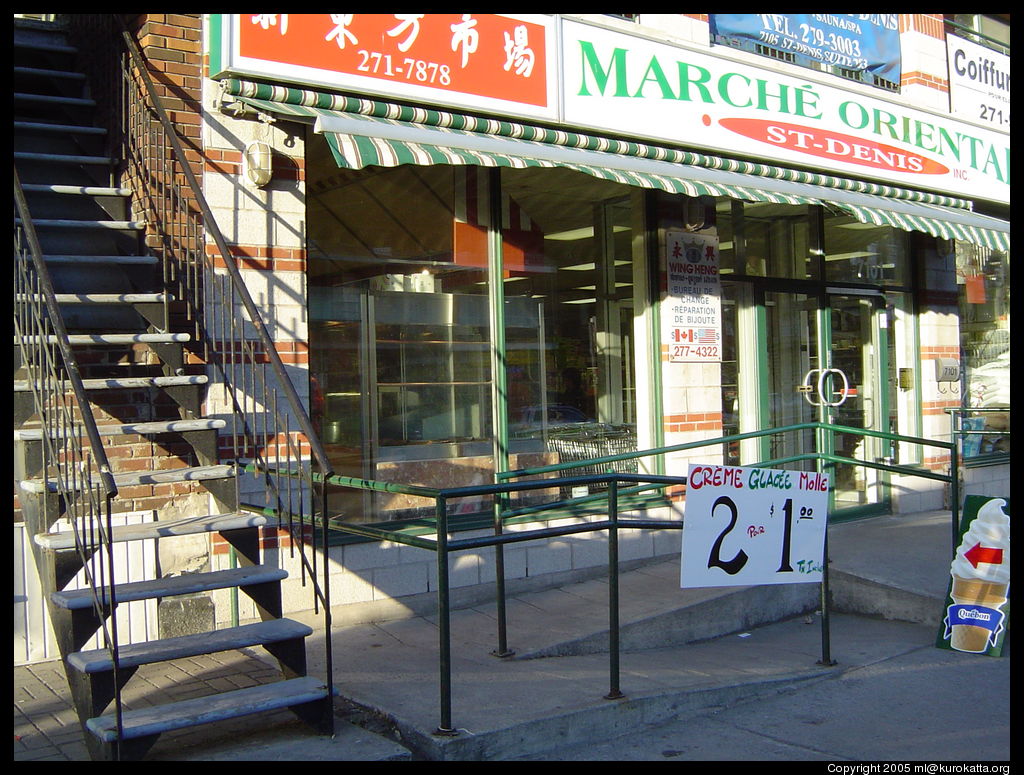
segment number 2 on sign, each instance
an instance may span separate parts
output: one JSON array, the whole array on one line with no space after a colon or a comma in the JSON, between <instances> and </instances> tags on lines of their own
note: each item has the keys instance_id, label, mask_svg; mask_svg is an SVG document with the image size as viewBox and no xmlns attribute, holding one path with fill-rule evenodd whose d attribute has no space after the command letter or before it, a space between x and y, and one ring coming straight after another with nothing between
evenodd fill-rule
<instances>
[{"instance_id":1,"label":"number 2 on sign","mask_svg":"<svg viewBox=\"0 0 1024 775\"><path fill-rule=\"evenodd\" d=\"M730 575L737 575L746 564L749 558L747 554L741 549L729 560L721 560L721 549L726 536L735 528L738 518L738 510L732 498L722 495L712 504L711 513L713 518L719 506L725 507L729 513L729 522L718 536L711 549L708 561L708 567L719 567ZM794 571L790 562L792 530L792 498L787 498L783 505L784 523L780 563L777 573Z\"/></svg>"}]
</instances>

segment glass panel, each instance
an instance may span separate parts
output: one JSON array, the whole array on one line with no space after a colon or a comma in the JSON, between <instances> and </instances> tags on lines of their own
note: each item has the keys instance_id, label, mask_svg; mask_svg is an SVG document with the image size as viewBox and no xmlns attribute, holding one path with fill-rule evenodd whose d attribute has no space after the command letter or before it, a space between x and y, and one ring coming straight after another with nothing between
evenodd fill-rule
<instances>
[{"instance_id":1,"label":"glass panel","mask_svg":"<svg viewBox=\"0 0 1024 775\"><path fill-rule=\"evenodd\" d=\"M737 338L738 324L738 307L739 283L722 281L722 337L723 357L721 371L723 435L734 435L740 432L739 351ZM724 462L728 465L740 465L740 444L734 441L724 452Z\"/></svg>"},{"instance_id":2,"label":"glass panel","mask_svg":"<svg viewBox=\"0 0 1024 775\"><path fill-rule=\"evenodd\" d=\"M903 286L909 284L909 233L893 227L864 224L847 215L830 215L825 218L824 240L826 255L825 280L831 282L853 282L892 286Z\"/></svg>"},{"instance_id":3,"label":"glass panel","mask_svg":"<svg viewBox=\"0 0 1024 775\"><path fill-rule=\"evenodd\" d=\"M850 427L887 431L889 426L881 427L880 416L884 399L880 392L880 357L875 316L876 302L869 298L853 296L831 296L831 345L832 367L845 374L845 380L837 375L829 380L827 398L840 404L832 410L833 423ZM877 470L840 463L836 469L834 487L836 508L878 502L879 494L874 490L879 479ZM873 462L884 454L880 440L851 433L836 433L835 438L835 452L839 455Z\"/></svg>"},{"instance_id":4,"label":"glass panel","mask_svg":"<svg viewBox=\"0 0 1024 775\"><path fill-rule=\"evenodd\" d=\"M736 228L738 224L741 231L742 212L743 202L725 197L716 199L716 225L719 238L719 251L720 273L724 275L737 273L737 255L743 254L745 248L741 245L737 245Z\"/></svg>"},{"instance_id":5,"label":"glass panel","mask_svg":"<svg viewBox=\"0 0 1024 775\"><path fill-rule=\"evenodd\" d=\"M716 220L720 241L721 273L761 277L776 277L796 279L817 279L819 262L811 243L810 210L808 206L745 202L723 198L716 201Z\"/></svg>"},{"instance_id":6,"label":"glass panel","mask_svg":"<svg viewBox=\"0 0 1024 775\"><path fill-rule=\"evenodd\" d=\"M765 336L767 349L768 415L765 427L776 428L819 420L817 388L821 364L818 349L817 322L817 300L804 294L765 293ZM788 432L771 437L770 457L774 459L809 453L815 450L815 434L811 429L798 432ZM781 466L800 470L813 470L813 463L797 462Z\"/></svg>"},{"instance_id":7,"label":"glass panel","mask_svg":"<svg viewBox=\"0 0 1024 775\"><path fill-rule=\"evenodd\" d=\"M403 166L391 169L338 170L325 145L319 141L307 143L307 191L312 405L329 454L341 475L442 488L493 481L490 341L486 274L487 256L486 177L473 168ZM331 495L331 508L351 521L376 521L428 513L434 506L424 499L389 493L371 495L346 491ZM452 504L462 512L485 507L480 502Z\"/></svg>"},{"instance_id":8,"label":"glass panel","mask_svg":"<svg viewBox=\"0 0 1024 775\"><path fill-rule=\"evenodd\" d=\"M626 187L567 170L528 170L502 170L504 225L506 320L511 466L520 467L587 459L636 449L635 377L632 348L633 292L631 210ZM635 470L635 462L621 464L622 470ZM592 472L588 469L573 469L566 474Z\"/></svg>"},{"instance_id":9,"label":"glass panel","mask_svg":"<svg viewBox=\"0 0 1024 775\"><path fill-rule=\"evenodd\" d=\"M919 411L920 364L917 360L916 329L911 305L912 299L911 294L890 291L885 294L887 303L886 314L889 325L889 346L887 379L889 394L889 431L907 436L920 436ZM887 456L896 464L913 464L922 462L923 448L919 445L900 442L892 446Z\"/></svg>"},{"instance_id":10,"label":"glass panel","mask_svg":"<svg viewBox=\"0 0 1024 775\"><path fill-rule=\"evenodd\" d=\"M961 349L965 374L964 407L976 410L964 414L963 426L971 432L964 437L963 450L965 459L1010 453L1010 436L1000 433L1009 431L1010 385L1010 265L1008 253L958 241L955 245L956 271L959 295Z\"/></svg>"}]
</instances>

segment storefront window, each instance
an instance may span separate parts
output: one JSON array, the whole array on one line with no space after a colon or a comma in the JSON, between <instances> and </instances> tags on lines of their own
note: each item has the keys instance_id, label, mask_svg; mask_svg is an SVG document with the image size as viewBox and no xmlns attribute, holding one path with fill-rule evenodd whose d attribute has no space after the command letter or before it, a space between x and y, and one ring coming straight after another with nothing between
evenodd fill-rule
<instances>
[{"instance_id":1,"label":"storefront window","mask_svg":"<svg viewBox=\"0 0 1024 775\"><path fill-rule=\"evenodd\" d=\"M633 365L633 292L631 206L627 187L566 170L502 170L504 264L510 448L513 453L541 455L547 463L573 461L636 450L635 372ZM592 472L575 469L565 475ZM631 461L621 469L636 470Z\"/></svg>"},{"instance_id":2,"label":"storefront window","mask_svg":"<svg viewBox=\"0 0 1024 775\"><path fill-rule=\"evenodd\" d=\"M339 170L330 160L313 158L323 144L311 143L307 201L308 223L312 411L338 474L408 484L448 487L493 482L490 338L486 276L486 224L486 189L467 168L403 166L391 169ZM363 494L344 492L332 497L332 508L353 521L401 518L430 506L424 500L397 494Z\"/></svg>"},{"instance_id":3,"label":"storefront window","mask_svg":"<svg viewBox=\"0 0 1024 775\"><path fill-rule=\"evenodd\" d=\"M819 259L813 249L810 222L810 208L802 206L747 202L720 197L716 204L716 223L720 239L721 273L752 277L771 277L797 279L817 279Z\"/></svg>"},{"instance_id":4,"label":"storefront window","mask_svg":"<svg viewBox=\"0 0 1024 775\"><path fill-rule=\"evenodd\" d=\"M974 431L994 431L990 434L971 433L965 436L963 450L965 459L1010 453L1010 436L994 433L1009 430L1010 386L1010 268L1009 254L969 243L957 241L955 245L956 271L959 295L960 327L964 388L964 413L962 427Z\"/></svg>"},{"instance_id":5,"label":"storefront window","mask_svg":"<svg viewBox=\"0 0 1024 775\"><path fill-rule=\"evenodd\" d=\"M909 270L909 233L893 227L861 223L849 215L828 215L825 220L824 238L825 252L825 279L829 282L851 282L877 285L904 286L908 284Z\"/></svg>"},{"instance_id":6,"label":"storefront window","mask_svg":"<svg viewBox=\"0 0 1024 775\"><path fill-rule=\"evenodd\" d=\"M339 474L383 481L451 488L493 482L496 452L491 361L493 353L487 273L491 223L488 194L492 171L474 167L402 167L352 171L309 160L308 217L311 372L313 415ZM507 412L509 465L515 468L570 461L637 450L633 324L632 212L628 187L565 170L502 170L502 254L505 391L496 410ZM339 493L331 499L332 510L353 521L392 520L415 516L432 505L402 494ZM483 510L485 502L460 504L460 511ZM635 462L624 462L620 470L635 470Z\"/></svg>"}]
</instances>

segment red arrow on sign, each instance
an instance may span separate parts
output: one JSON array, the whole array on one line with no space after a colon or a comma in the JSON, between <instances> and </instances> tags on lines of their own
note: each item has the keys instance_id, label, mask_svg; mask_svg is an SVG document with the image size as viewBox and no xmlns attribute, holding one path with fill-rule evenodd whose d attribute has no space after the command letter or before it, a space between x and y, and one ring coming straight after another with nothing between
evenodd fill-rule
<instances>
[{"instance_id":1,"label":"red arrow on sign","mask_svg":"<svg viewBox=\"0 0 1024 775\"><path fill-rule=\"evenodd\" d=\"M982 547L980 543L963 553L965 558L977 569L978 563L1001 564L1003 560L1003 550L999 548L992 548Z\"/></svg>"}]
</instances>

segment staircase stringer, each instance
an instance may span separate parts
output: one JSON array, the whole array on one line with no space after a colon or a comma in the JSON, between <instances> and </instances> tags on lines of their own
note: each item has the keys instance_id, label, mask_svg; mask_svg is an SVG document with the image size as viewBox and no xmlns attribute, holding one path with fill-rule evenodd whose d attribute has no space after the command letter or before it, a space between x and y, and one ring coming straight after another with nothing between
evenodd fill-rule
<instances>
[{"instance_id":1,"label":"staircase stringer","mask_svg":"<svg viewBox=\"0 0 1024 775\"><path fill-rule=\"evenodd\" d=\"M303 637L291 623L288 636L256 641L278 659L284 676L282 697L295 682L294 701L277 701L322 731L331 732L332 696L329 586L318 579L318 570L328 568L309 544L310 531L319 527L321 545L326 547L325 486L312 481L323 482L332 471L307 415L214 220L181 143L156 96L146 66L128 30L114 30L109 47L101 34L89 36L91 54L120 60L116 67L101 65L93 72L112 76L90 92L111 121L107 154L115 162L106 181L92 176L87 185L130 191L128 222L140 225L138 247L95 259L82 256L57 256L138 265L135 256L157 256L160 300L135 303L148 334L188 333L188 344L149 342L146 346L165 379L204 380L191 385L153 383L151 390L173 398L179 418L223 424L199 431L192 448L202 467L215 468L227 461L237 470L249 469L263 493L262 502L251 505L259 514L247 516L240 506L239 475L205 479L201 485L230 520L211 519L210 532L218 532L237 550L241 569L261 570L260 524L288 529L305 579L313 583L314 607L324 612L327 667L323 683L311 700ZM128 718L122 726L121 688L138 666L122 664L116 644L111 650L112 672L92 676L68 668L69 681L93 759L142 757L158 735L136 737ZM101 562L96 580L110 579L109 589L95 594L92 607L76 607L66 594L60 605L51 601L82 560L68 559L67 550L33 543L33 551L46 582L48 602L66 667L96 630L116 626L117 591L112 570L101 567L111 551L89 551L89 562ZM96 504L101 516L83 523L108 521L99 531L108 546L117 539L109 528L110 507L118 492L97 498L93 484L52 492L48 483L67 456L46 451L47 445L69 433L45 430L38 452L27 452L24 469L40 469L41 489L21 492L31 531L45 536L56 517L71 514L80 502ZM284 623L279 577L242 580L231 584L253 598L260 618L269 624ZM94 433L82 446L87 456L105 449ZM31 416L22 396L16 402L16 422ZM137 144L143 134L162 152L156 157ZM108 23L120 19L113 15L79 15ZM96 718L114 702L114 720ZM102 482L110 472L108 463L95 478ZM62 316L59 303L48 318ZM42 389L41 397L65 390ZM57 388L67 380L62 371ZM215 249L206 247L208 234Z\"/></svg>"}]
</instances>

